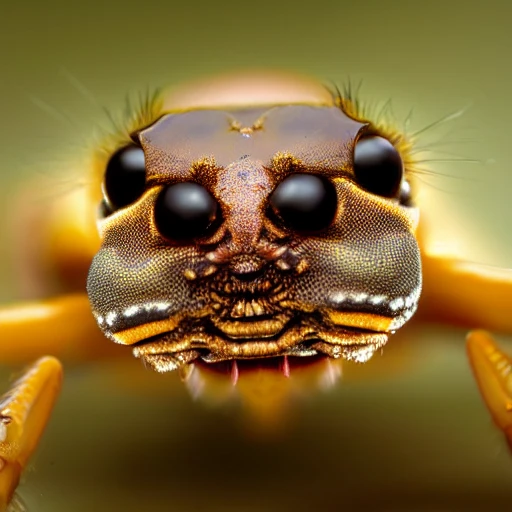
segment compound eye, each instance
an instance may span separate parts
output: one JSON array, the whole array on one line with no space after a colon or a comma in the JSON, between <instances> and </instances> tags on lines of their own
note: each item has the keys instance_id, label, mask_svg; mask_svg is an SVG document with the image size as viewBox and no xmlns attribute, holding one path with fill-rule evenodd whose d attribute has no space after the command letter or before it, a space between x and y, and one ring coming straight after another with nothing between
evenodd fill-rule
<instances>
[{"instance_id":1,"label":"compound eye","mask_svg":"<svg viewBox=\"0 0 512 512\"><path fill-rule=\"evenodd\" d=\"M300 232L312 232L322 230L330 225L336 213L337 207L337 195L334 185L327 179L319 175L300 173L296 173L285 178L276 188L270 198L270 204L272 211L287 227Z\"/></svg>"},{"instance_id":2,"label":"compound eye","mask_svg":"<svg viewBox=\"0 0 512 512\"><path fill-rule=\"evenodd\" d=\"M403 173L403 163L400 155L396 148L385 138L378 136L369 136L360 139L355 146L354 155L354 172L357 183L363 188L371 193L390 198L396 197L400 189Z\"/></svg>"},{"instance_id":3,"label":"compound eye","mask_svg":"<svg viewBox=\"0 0 512 512\"><path fill-rule=\"evenodd\" d=\"M193 182L181 182L164 187L158 196L155 204L154 217L156 227L162 236L170 240L183 241L206 236L217 226L220 219L219 209L217 203L210 193L202 186Z\"/></svg>"},{"instance_id":4,"label":"compound eye","mask_svg":"<svg viewBox=\"0 0 512 512\"><path fill-rule=\"evenodd\" d=\"M145 189L146 170L143 150L139 147L135 145L130 145L120 149L114 153L108 162L105 175L104 188L106 199L111 210L115 211L132 203L142 195Z\"/></svg>"}]
</instances>

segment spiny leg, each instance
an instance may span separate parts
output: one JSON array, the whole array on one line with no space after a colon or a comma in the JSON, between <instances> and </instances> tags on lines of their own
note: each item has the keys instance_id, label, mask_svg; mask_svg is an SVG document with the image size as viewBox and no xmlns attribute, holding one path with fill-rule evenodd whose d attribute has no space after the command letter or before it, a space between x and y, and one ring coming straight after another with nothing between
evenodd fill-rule
<instances>
[{"instance_id":1,"label":"spiny leg","mask_svg":"<svg viewBox=\"0 0 512 512\"><path fill-rule=\"evenodd\" d=\"M490 334L484 331L471 331L467 337L467 351L470 362L481 393L496 425L505 433L509 445L512 451L512 358L506 355L498 348Z\"/></svg>"},{"instance_id":2,"label":"spiny leg","mask_svg":"<svg viewBox=\"0 0 512 512\"><path fill-rule=\"evenodd\" d=\"M50 416L54 404L60 390L62 377L62 367L59 361L52 357L44 357L35 362L0 400L0 511L5 510L19 482L20 476L37 445Z\"/></svg>"}]
</instances>

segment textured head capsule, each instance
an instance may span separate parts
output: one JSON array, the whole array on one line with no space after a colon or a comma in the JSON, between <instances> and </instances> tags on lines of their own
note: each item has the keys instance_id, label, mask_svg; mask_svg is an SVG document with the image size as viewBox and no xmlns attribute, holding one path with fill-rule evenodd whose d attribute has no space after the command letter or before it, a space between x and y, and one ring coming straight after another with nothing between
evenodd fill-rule
<instances>
[{"instance_id":1,"label":"textured head capsule","mask_svg":"<svg viewBox=\"0 0 512 512\"><path fill-rule=\"evenodd\" d=\"M146 181L144 193L125 208L99 222L103 242L89 270L88 291L94 312L105 335L119 343L135 346L135 355L160 372L199 360L210 366L233 360L260 362L269 358L324 356L364 361L414 314L421 290L421 264L415 233L417 218L415 207L401 204L393 181L393 194L373 189L360 176L369 169L368 162L354 161L355 149L368 125L347 115L335 99L318 86L311 96L291 93L289 105L269 95L265 102L245 98L248 105L171 105L160 118L137 133L145 159Z\"/></svg>"}]
</instances>

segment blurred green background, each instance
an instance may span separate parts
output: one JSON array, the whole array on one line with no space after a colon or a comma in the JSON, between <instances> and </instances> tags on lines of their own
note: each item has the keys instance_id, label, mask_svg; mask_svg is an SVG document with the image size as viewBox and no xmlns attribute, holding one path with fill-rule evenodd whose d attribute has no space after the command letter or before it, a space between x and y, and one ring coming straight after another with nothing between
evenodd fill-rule
<instances>
[{"instance_id":1,"label":"blurred green background","mask_svg":"<svg viewBox=\"0 0 512 512\"><path fill-rule=\"evenodd\" d=\"M363 80L361 97L384 102L390 98L399 121L413 108L413 127L419 129L455 111L468 107L462 118L424 134L426 143L440 142L431 158L435 174L424 177L425 207L435 214L439 240L463 252L468 259L508 267L512 260L510 142L511 92L512 88L510 10L502 0L480 2L350 1L280 2L68 2L51 0L2 3L0 17L0 149L2 157L0 197L7 222L17 214L8 208L10 198L34 176L47 176L49 194L80 178L72 164L107 118L99 104L114 112L123 107L126 94L225 71L257 67L292 70L310 74L328 83ZM464 357L463 330L431 327L419 330L410 371L363 383L343 385L304 404L284 436L273 440L246 438L229 411L212 411L192 402L180 386L164 398L141 389L136 393L115 385L117 366L107 364L69 369L66 388L40 450L19 492L31 511L188 510L504 510L512 501L512 460L500 433L494 429L477 393ZM13 270L6 260L0 270L0 297L7 302L18 297ZM10 248L1 244L6 258ZM5 226L0 234L7 241Z\"/></svg>"}]
</instances>

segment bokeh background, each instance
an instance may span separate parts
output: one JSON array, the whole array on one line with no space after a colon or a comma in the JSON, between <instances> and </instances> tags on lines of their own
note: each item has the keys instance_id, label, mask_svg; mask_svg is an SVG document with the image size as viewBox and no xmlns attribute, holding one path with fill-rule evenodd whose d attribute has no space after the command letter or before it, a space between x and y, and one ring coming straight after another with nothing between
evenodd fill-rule
<instances>
[{"instance_id":1,"label":"bokeh background","mask_svg":"<svg viewBox=\"0 0 512 512\"><path fill-rule=\"evenodd\" d=\"M3 2L0 15L0 197L3 207L0 299L8 303L18 298L6 226L19 215L11 207L13 196L35 176L48 179L48 193L63 193L82 172L73 165L99 127L108 122L103 106L114 112L122 108L127 94L236 69L270 68L311 74L328 84L363 81L361 96L377 103L391 99L396 118L403 121L413 108L412 127L418 130L460 109L465 114L425 133L424 141L437 151L429 156L433 173L423 177L424 207L431 214L440 245L451 247L472 260L508 267L512 262L510 135L512 77L510 11L505 1L402 1L220 2L81 2ZM247 437L230 409L212 410L193 402L174 381L162 395L147 388L119 385L117 365L103 364L69 368L66 387L36 458L19 491L29 511L195 510L504 510L512 501L512 458L500 433L494 429L471 378L464 352L464 330L435 326L419 327L401 370L372 380L344 384L299 406L293 424L274 437ZM499 338L505 347L511 340Z\"/></svg>"}]
</instances>

